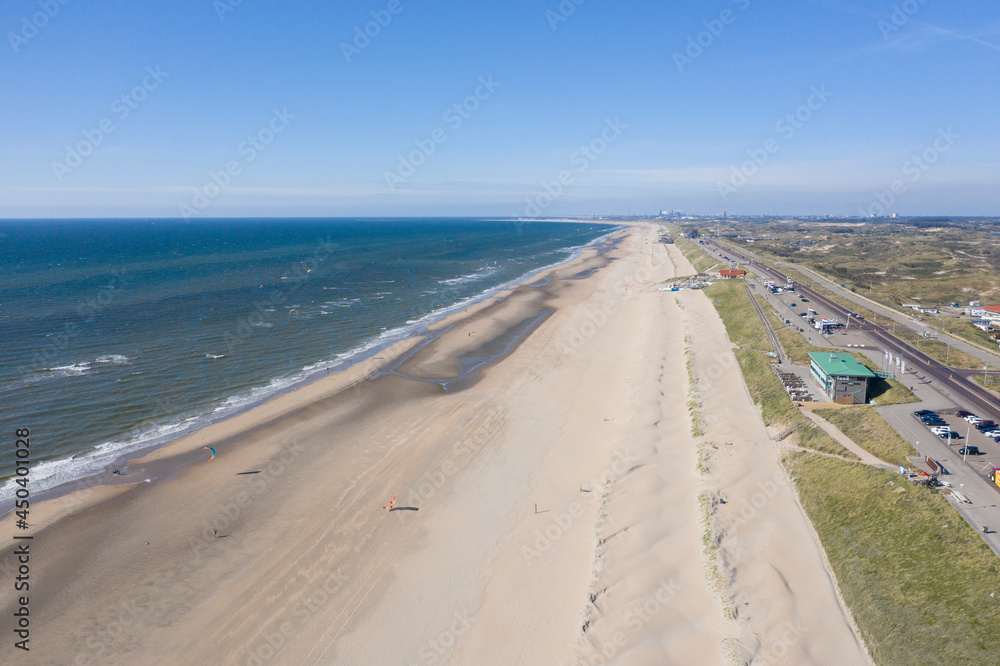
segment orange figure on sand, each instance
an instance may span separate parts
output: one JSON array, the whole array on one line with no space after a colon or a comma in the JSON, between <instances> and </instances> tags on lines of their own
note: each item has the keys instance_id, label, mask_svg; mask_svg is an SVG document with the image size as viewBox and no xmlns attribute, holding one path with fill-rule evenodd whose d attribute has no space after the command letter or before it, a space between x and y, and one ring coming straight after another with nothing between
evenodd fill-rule
<instances>
[{"instance_id":1,"label":"orange figure on sand","mask_svg":"<svg viewBox=\"0 0 1000 666\"><path fill-rule=\"evenodd\" d=\"M385 505L382 506L383 509L392 510L395 506L396 501L396 497L394 496L389 504Z\"/></svg>"}]
</instances>

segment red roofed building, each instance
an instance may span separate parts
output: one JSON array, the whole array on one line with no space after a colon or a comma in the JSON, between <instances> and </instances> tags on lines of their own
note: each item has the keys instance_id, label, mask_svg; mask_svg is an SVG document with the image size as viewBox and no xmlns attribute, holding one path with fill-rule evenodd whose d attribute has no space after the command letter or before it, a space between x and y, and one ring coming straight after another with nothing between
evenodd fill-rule
<instances>
[{"instance_id":1,"label":"red roofed building","mask_svg":"<svg viewBox=\"0 0 1000 666\"><path fill-rule=\"evenodd\" d=\"M1000 305L993 306L987 306L982 308L984 313L984 317L993 321L1000 321Z\"/></svg>"},{"instance_id":2,"label":"red roofed building","mask_svg":"<svg viewBox=\"0 0 1000 666\"><path fill-rule=\"evenodd\" d=\"M743 278L746 274L746 272L742 270L732 269L724 269L720 271L720 275L722 279Z\"/></svg>"}]
</instances>

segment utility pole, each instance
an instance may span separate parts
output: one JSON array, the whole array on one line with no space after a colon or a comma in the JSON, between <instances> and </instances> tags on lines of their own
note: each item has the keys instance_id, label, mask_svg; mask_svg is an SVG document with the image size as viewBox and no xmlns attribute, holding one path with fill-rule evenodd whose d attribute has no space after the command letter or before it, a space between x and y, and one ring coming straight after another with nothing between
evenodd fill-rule
<instances>
[{"instance_id":1,"label":"utility pole","mask_svg":"<svg viewBox=\"0 0 1000 666\"><path fill-rule=\"evenodd\" d=\"M965 453L963 455L963 462L965 462L967 457L969 444L969 437L971 433L971 424L967 427L967 432L966 443L964 449Z\"/></svg>"}]
</instances>

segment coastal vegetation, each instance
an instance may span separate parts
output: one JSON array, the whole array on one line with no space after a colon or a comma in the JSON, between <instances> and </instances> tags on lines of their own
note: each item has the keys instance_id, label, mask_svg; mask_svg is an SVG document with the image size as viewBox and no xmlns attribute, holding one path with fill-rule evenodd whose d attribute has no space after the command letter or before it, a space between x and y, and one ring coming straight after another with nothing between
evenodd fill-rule
<instances>
[{"instance_id":1,"label":"coastal vegetation","mask_svg":"<svg viewBox=\"0 0 1000 666\"><path fill-rule=\"evenodd\" d=\"M794 481L799 498L817 532L844 599L876 664L990 663L1000 646L1000 637L990 628L1000 626L1000 580L993 552L935 490L910 485L902 476L857 462L792 450L782 460ZM727 328L748 387L768 426L795 425L802 419L771 370L766 333L739 281L726 281L706 289ZM916 453L871 406L817 411L877 457L895 464L906 464L906 456ZM800 426L793 435L802 447L846 457L842 446L811 422ZM777 334L787 354L801 360L810 347L790 335ZM908 401L913 395L893 381L881 400Z\"/></svg>"},{"instance_id":2,"label":"coastal vegetation","mask_svg":"<svg viewBox=\"0 0 1000 666\"><path fill-rule=\"evenodd\" d=\"M995 663L1000 644L1000 581L994 553L941 495L928 488L912 486L899 475L870 466L802 452L791 452L784 458L803 505L818 534L841 591L876 664L890 665Z\"/></svg>"},{"instance_id":3,"label":"coastal vegetation","mask_svg":"<svg viewBox=\"0 0 1000 666\"><path fill-rule=\"evenodd\" d=\"M792 270L787 262L794 262L881 305L916 318L916 312L905 308L904 303L936 307L955 303L963 307L976 300L986 305L1000 302L1000 229L994 221L956 218L921 219L810 221L782 219L713 221L702 223L727 236L728 241L770 262L781 262L783 272L807 284L815 283L814 277ZM986 350L995 351L995 337L956 316L924 316L924 323L961 338ZM837 301L859 312L857 304L837 297ZM968 367L959 355L954 367ZM931 356L937 359L936 349L931 345Z\"/></svg>"},{"instance_id":4,"label":"coastal vegetation","mask_svg":"<svg viewBox=\"0 0 1000 666\"><path fill-rule=\"evenodd\" d=\"M884 461L893 465L910 466L907 456L916 456L917 452L908 441L904 440L872 406L856 406L838 409L826 409L816 410L816 414L834 425L853 441Z\"/></svg>"}]
</instances>

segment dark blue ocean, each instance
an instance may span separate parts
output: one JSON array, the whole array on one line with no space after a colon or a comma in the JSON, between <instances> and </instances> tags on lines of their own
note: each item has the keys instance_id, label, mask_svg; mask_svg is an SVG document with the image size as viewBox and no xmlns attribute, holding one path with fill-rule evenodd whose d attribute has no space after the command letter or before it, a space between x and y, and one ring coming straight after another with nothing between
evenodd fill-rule
<instances>
[{"instance_id":1,"label":"dark blue ocean","mask_svg":"<svg viewBox=\"0 0 1000 666\"><path fill-rule=\"evenodd\" d=\"M416 331L445 314L568 257L615 227L597 225L476 220L236 219L189 222L162 220L0 221L0 430L12 453L15 428L31 428L33 492L107 468L124 453L157 444L259 403L336 363L350 363ZM0 488L0 500L8 499L14 490L9 479ZM0 476L12 476L13 457Z\"/></svg>"}]
</instances>

